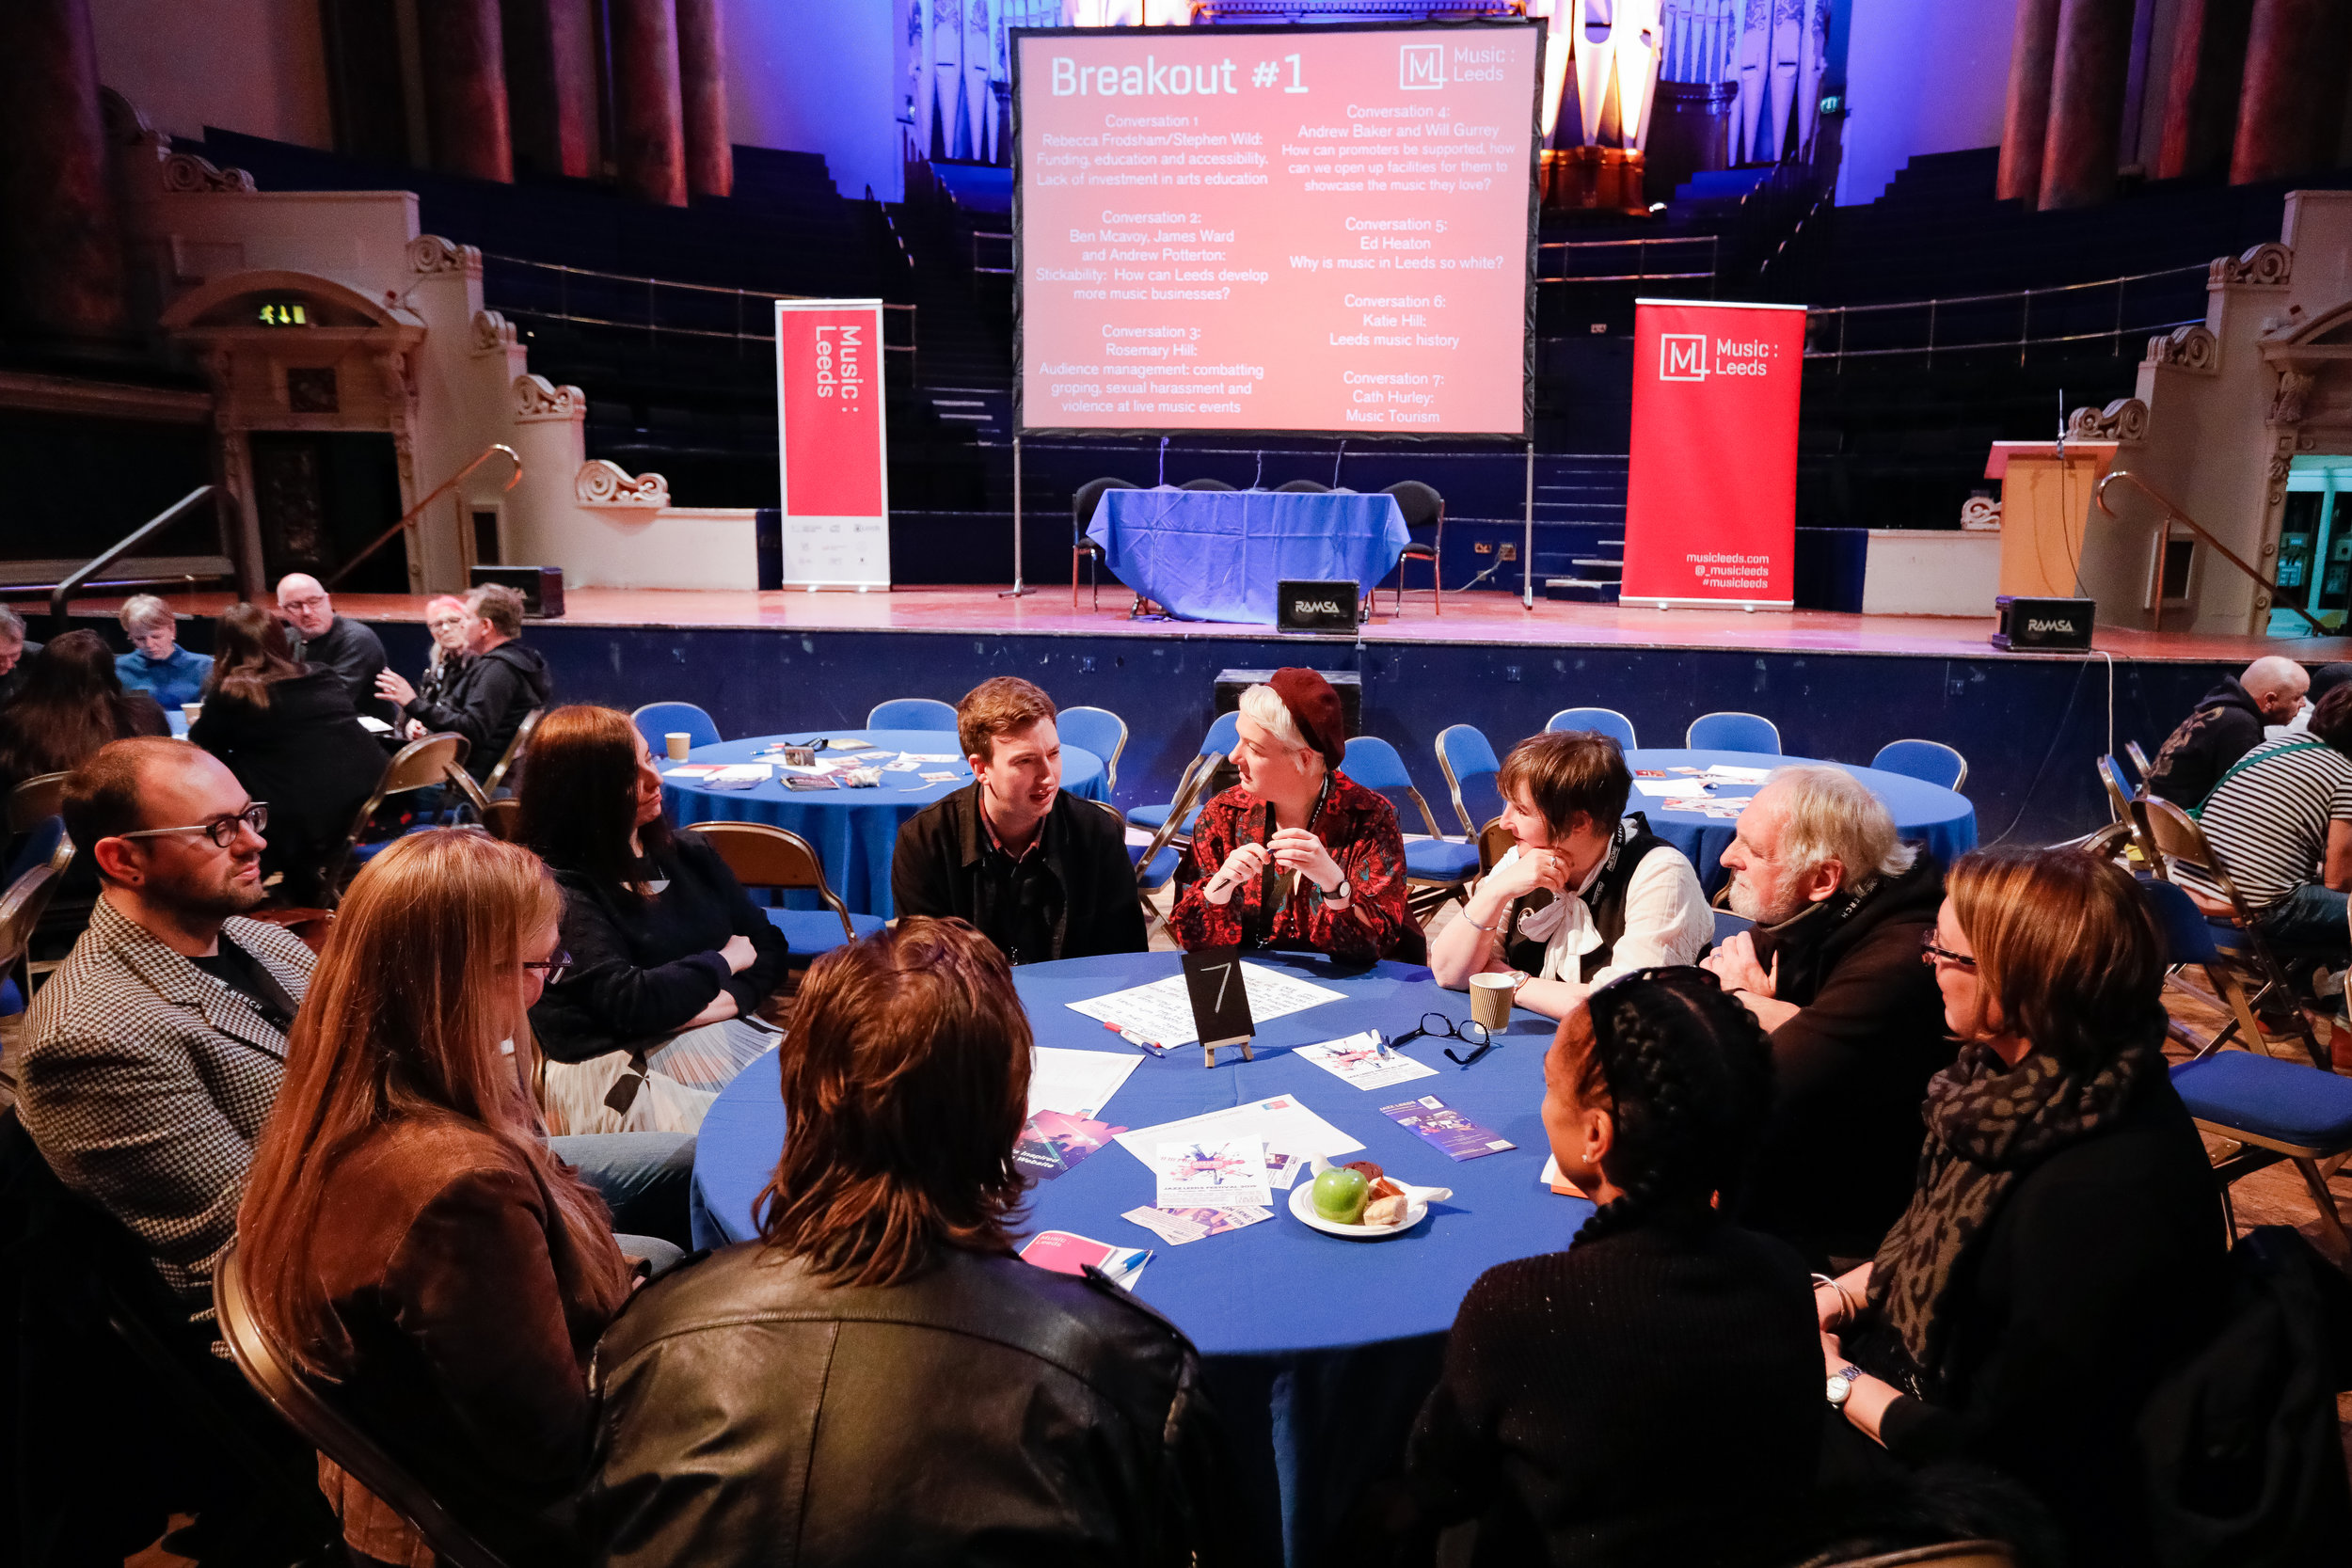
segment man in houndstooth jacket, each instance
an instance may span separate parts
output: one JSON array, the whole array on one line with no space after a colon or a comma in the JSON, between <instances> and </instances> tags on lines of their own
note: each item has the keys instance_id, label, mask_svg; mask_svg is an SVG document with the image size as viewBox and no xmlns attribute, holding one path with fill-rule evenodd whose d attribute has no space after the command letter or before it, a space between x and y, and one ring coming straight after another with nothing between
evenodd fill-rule
<instances>
[{"instance_id":1,"label":"man in houndstooth jacket","mask_svg":"<svg viewBox=\"0 0 2352 1568\"><path fill-rule=\"evenodd\" d=\"M146 738L110 743L68 781L63 809L68 834L96 863L103 888L88 928L31 1006L21 1060L21 1114L34 1143L62 1181L128 1227L151 1251L160 1273L199 1322L211 1322L213 1266L234 1239L237 1212L253 1148L280 1085L293 1011L307 987L310 951L283 929L237 916L264 901L259 868L265 817L223 763L183 741Z\"/></svg>"}]
</instances>

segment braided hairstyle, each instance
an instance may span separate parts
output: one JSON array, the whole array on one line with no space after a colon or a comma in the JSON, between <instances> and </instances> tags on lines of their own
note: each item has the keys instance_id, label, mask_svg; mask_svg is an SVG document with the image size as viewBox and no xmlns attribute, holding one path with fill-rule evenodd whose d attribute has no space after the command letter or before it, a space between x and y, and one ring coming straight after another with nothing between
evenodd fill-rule
<instances>
[{"instance_id":1,"label":"braided hairstyle","mask_svg":"<svg viewBox=\"0 0 2352 1568\"><path fill-rule=\"evenodd\" d=\"M1579 1098L1612 1109L1615 1135L1602 1170L1625 1195L1598 1209L1580 1229L1571 1245L1596 1241L1651 1222L1692 1227L1719 1218L1712 1199L1738 1180L1761 1132L1772 1094L1770 1043L1756 1021L1705 971L1688 967L1638 970L1600 989L1588 1002L1592 1038L1579 1068Z\"/></svg>"}]
</instances>

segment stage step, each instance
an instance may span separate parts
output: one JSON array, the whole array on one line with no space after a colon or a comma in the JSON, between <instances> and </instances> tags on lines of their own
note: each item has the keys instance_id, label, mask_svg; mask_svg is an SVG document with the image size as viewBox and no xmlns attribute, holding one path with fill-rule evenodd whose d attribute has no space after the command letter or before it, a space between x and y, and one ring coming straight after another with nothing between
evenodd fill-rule
<instances>
[{"instance_id":1,"label":"stage step","mask_svg":"<svg viewBox=\"0 0 2352 1568\"><path fill-rule=\"evenodd\" d=\"M1580 578L1595 573L1600 573L1606 580L1618 580L1622 578L1624 561L1620 558L1594 559L1577 558L1570 562L1578 569Z\"/></svg>"},{"instance_id":2,"label":"stage step","mask_svg":"<svg viewBox=\"0 0 2352 1568\"><path fill-rule=\"evenodd\" d=\"M1547 578L1544 582L1546 599L1563 601L1613 604L1618 601L1622 584L1614 580L1596 580L1578 578Z\"/></svg>"}]
</instances>

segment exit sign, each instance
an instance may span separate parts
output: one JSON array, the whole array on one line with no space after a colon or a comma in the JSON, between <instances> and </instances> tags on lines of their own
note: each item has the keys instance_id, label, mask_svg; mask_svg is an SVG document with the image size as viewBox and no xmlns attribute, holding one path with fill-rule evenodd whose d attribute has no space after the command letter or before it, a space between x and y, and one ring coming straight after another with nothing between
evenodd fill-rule
<instances>
[{"instance_id":1,"label":"exit sign","mask_svg":"<svg viewBox=\"0 0 2352 1568\"><path fill-rule=\"evenodd\" d=\"M271 327L306 326L310 325L305 305L297 301L273 301L262 303L258 309L259 325Z\"/></svg>"}]
</instances>

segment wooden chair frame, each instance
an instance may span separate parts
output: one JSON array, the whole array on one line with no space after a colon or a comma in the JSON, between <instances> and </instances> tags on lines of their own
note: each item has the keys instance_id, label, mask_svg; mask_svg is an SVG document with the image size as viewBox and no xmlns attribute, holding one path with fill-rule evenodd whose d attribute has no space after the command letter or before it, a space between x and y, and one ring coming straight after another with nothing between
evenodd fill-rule
<instances>
[{"instance_id":1,"label":"wooden chair frame","mask_svg":"<svg viewBox=\"0 0 2352 1568\"><path fill-rule=\"evenodd\" d=\"M857 940L847 904L829 888L818 852L803 837L772 824L735 820L708 820L687 825L683 831L699 834L708 841L742 886L814 892L841 921L845 942Z\"/></svg>"},{"instance_id":2,"label":"wooden chair frame","mask_svg":"<svg viewBox=\"0 0 2352 1568\"><path fill-rule=\"evenodd\" d=\"M509 744L498 762L481 783L481 794L494 798L511 772L527 752L530 741L545 713L545 708L533 708L525 714Z\"/></svg>"},{"instance_id":3,"label":"wooden chair frame","mask_svg":"<svg viewBox=\"0 0 2352 1568\"><path fill-rule=\"evenodd\" d=\"M376 811L393 795L448 784L459 790L480 813L489 805L487 796L463 769L469 743L461 734L444 733L424 736L403 747L389 761L379 782L358 812L340 847L329 858L322 878L322 893L330 909L337 903L350 861Z\"/></svg>"}]
</instances>

